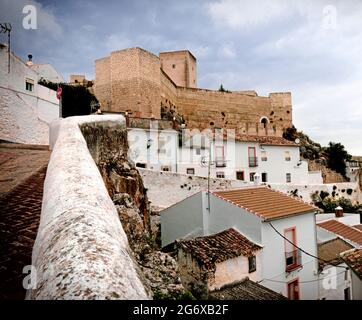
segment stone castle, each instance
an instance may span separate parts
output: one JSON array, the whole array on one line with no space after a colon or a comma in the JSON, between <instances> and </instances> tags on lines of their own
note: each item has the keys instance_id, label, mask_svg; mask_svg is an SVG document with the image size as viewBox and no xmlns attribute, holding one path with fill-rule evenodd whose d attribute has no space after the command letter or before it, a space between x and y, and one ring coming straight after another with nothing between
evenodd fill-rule
<instances>
[{"instance_id":1,"label":"stone castle","mask_svg":"<svg viewBox=\"0 0 362 320\"><path fill-rule=\"evenodd\" d=\"M260 96L254 91L244 91L224 92L197 88L197 60L189 50L163 52L158 56L140 48L131 48L112 52L109 56L95 60L95 83L94 92L100 103L103 112L129 112L133 117L163 119L165 114L172 115L180 115L188 128L197 128L201 130L208 128L216 128L235 129L238 134L281 136L283 129L292 126L292 113L291 96L290 92L276 93L271 93L266 97Z\"/></svg>"}]
</instances>

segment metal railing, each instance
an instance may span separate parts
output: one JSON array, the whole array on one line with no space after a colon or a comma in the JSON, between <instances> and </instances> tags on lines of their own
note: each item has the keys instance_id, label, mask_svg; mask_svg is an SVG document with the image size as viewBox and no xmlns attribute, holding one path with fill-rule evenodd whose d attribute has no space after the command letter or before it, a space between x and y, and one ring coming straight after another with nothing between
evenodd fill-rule
<instances>
[{"instance_id":1,"label":"metal railing","mask_svg":"<svg viewBox=\"0 0 362 320\"><path fill-rule=\"evenodd\" d=\"M249 167L257 167L258 165L258 158L256 157L249 157L251 156L248 157Z\"/></svg>"},{"instance_id":2,"label":"metal railing","mask_svg":"<svg viewBox=\"0 0 362 320\"><path fill-rule=\"evenodd\" d=\"M285 256L286 270L288 272L293 270L301 266L302 264L302 259L301 250L297 249L289 252L285 252Z\"/></svg>"},{"instance_id":3,"label":"metal railing","mask_svg":"<svg viewBox=\"0 0 362 320\"><path fill-rule=\"evenodd\" d=\"M215 157L215 166L218 167L226 167L226 161L224 157Z\"/></svg>"}]
</instances>

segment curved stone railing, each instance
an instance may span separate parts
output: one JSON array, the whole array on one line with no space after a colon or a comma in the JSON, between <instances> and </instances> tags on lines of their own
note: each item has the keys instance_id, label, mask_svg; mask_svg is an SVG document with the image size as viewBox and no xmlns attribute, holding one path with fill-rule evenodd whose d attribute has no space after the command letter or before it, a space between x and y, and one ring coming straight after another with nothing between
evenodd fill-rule
<instances>
[{"instance_id":1,"label":"curved stone railing","mask_svg":"<svg viewBox=\"0 0 362 320\"><path fill-rule=\"evenodd\" d=\"M36 270L36 287L27 291L27 299L148 299L149 297L141 281L127 241L127 237L123 229L115 207L109 196L100 173L89 151L79 126L86 123L102 123L102 125L123 127L126 131L124 116L113 116L98 115L67 118L56 124L52 134L52 142L56 141L53 150L46 175L40 224L32 255L33 270Z\"/></svg>"}]
</instances>

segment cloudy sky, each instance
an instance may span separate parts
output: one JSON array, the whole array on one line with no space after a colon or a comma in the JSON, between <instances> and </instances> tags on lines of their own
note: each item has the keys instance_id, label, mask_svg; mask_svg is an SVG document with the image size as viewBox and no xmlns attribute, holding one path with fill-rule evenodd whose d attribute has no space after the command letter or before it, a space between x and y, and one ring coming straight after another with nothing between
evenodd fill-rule
<instances>
[{"instance_id":1,"label":"cloudy sky","mask_svg":"<svg viewBox=\"0 0 362 320\"><path fill-rule=\"evenodd\" d=\"M94 74L94 60L107 55L111 51L129 47L139 46L156 54L163 51L188 49L198 58L198 86L215 90L222 84L229 90L256 90L260 96L272 92L291 91L293 102L293 121L297 128L310 135L313 139L325 146L329 141L342 142L350 153L362 156L362 1L356 0L249 0L213 0L195 1L150 0L88 1L78 0L44 1L0 0L0 22L11 22L13 26L12 37L12 50L25 59L28 53L33 53L35 63L49 62L67 79L71 73L85 74L91 80ZM37 30L24 29L23 20L26 15L22 10L28 4L37 6ZM6 42L6 36L0 35L0 42Z\"/></svg>"}]
</instances>

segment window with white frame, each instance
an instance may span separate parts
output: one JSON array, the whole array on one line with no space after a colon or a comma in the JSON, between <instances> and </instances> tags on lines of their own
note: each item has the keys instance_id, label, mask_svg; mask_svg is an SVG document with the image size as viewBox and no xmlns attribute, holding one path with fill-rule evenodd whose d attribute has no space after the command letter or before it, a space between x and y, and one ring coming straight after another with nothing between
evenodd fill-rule
<instances>
[{"instance_id":1,"label":"window with white frame","mask_svg":"<svg viewBox=\"0 0 362 320\"><path fill-rule=\"evenodd\" d=\"M190 175L194 175L195 173L195 169L193 168L187 168L186 171L186 173Z\"/></svg>"}]
</instances>

